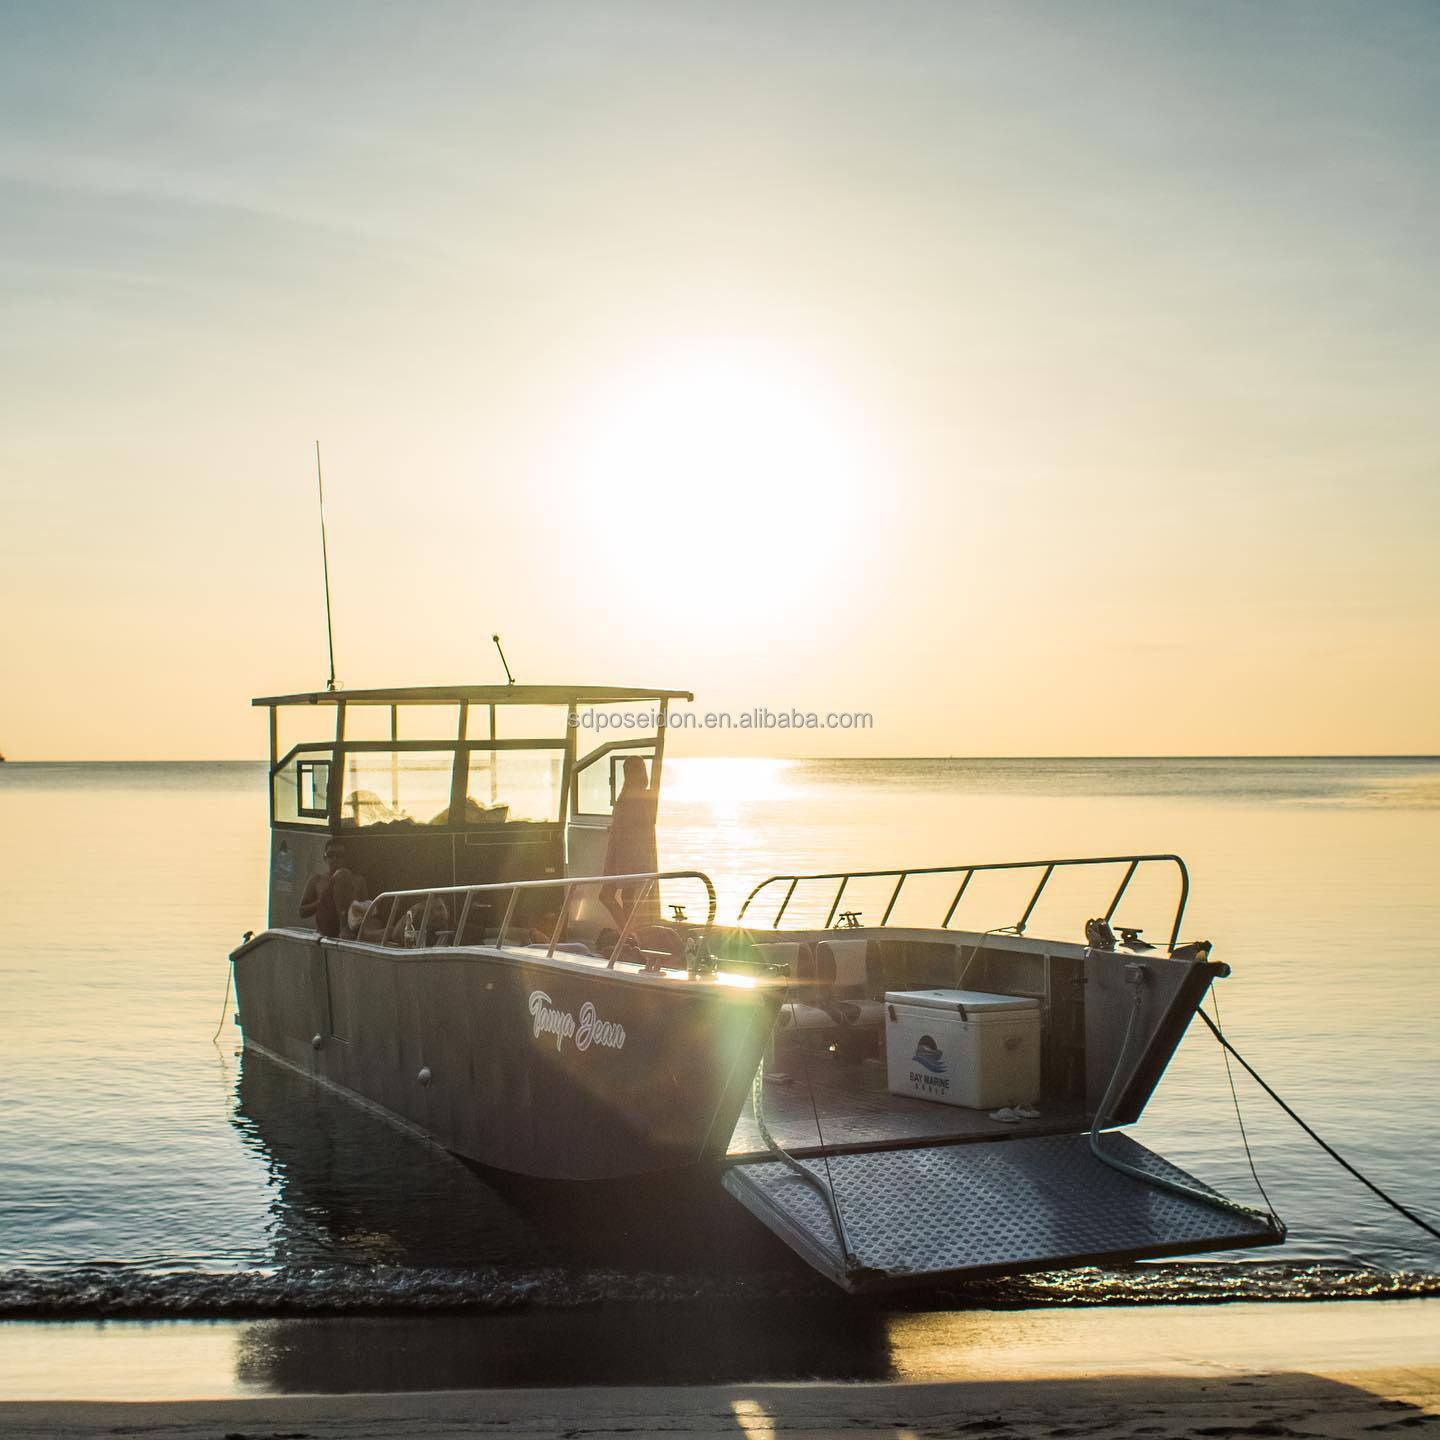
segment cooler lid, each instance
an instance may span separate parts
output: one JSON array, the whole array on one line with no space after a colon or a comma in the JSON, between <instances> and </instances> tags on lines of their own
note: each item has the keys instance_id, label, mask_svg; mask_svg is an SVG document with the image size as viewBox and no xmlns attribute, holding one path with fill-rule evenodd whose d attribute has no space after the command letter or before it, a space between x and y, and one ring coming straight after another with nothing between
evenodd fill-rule
<instances>
[{"instance_id":1,"label":"cooler lid","mask_svg":"<svg viewBox=\"0 0 1440 1440\"><path fill-rule=\"evenodd\" d=\"M968 1013L973 1012L990 1013L1038 1009L1040 1001L1035 997L1006 995L967 990L947 989L928 989L904 992L886 992L885 1003Z\"/></svg>"}]
</instances>

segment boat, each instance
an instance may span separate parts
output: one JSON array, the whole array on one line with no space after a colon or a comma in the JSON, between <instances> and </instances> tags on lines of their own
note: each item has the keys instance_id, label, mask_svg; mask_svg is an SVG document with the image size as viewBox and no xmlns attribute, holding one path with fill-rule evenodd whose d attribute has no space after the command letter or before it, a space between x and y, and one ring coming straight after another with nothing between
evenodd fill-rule
<instances>
[{"instance_id":1,"label":"boat","mask_svg":"<svg viewBox=\"0 0 1440 1440\"><path fill-rule=\"evenodd\" d=\"M718 918L715 886L700 869L604 875L609 833L626 761L641 760L653 799L661 795L668 707L690 692L657 688L507 684L316 691L255 699L268 712L271 839L268 924L230 954L243 1046L387 1116L482 1170L599 1195L627 1183L720 1186L797 1254L849 1292L881 1292L1009 1273L1278 1244L1281 1222L1226 1198L1123 1133L1142 1113L1210 985L1230 973L1207 942L1181 939L1190 876L1176 854L1104 855L761 878L732 921ZM1040 937L1029 926L1057 875L1097 887L1091 917L1068 936ZM1165 938L1154 944L1116 918L1137 877L1159 873L1176 887ZM306 911L308 878L326 869L327 845L364 889L322 935ZM1021 883L1025 901L1012 924L967 930L968 903L996 877Z\"/></svg>"}]
</instances>

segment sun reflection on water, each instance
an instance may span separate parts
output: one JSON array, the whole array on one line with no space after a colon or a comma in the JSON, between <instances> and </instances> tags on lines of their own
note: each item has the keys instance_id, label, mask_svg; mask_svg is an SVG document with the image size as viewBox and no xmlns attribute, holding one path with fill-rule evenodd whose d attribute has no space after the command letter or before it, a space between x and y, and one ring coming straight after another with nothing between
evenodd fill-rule
<instances>
[{"instance_id":1,"label":"sun reflection on water","mask_svg":"<svg viewBox=\"0 0 1440 1440\"><path fill-rule=\"evenodd\" d=\"M747 804L782 801L793 792L786 779L796 762L784 759L727 757L723 758L688 758L668 761L665 767L665 801L709 806L712 820L735 822Z\"/></svg>"}]
</instances>

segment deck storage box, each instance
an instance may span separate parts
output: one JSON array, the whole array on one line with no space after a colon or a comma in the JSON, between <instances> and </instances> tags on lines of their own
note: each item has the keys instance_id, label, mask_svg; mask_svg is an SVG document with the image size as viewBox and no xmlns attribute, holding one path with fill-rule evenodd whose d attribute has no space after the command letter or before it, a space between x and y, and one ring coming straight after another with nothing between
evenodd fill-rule
<instances>
[{"instance_id":1,"label":"deck storage box","mask_svg":"<svg viewBox=\"0 0 1440 1440\"><path fill-rule=\"evenodd\" d=\"M982 1110L1035 1103L1040 1087L1040 1003L1037 998L961 990L932 989L886 993L886 1052L889 1089L892 1093Z\"/></svg>"}]
</instances>

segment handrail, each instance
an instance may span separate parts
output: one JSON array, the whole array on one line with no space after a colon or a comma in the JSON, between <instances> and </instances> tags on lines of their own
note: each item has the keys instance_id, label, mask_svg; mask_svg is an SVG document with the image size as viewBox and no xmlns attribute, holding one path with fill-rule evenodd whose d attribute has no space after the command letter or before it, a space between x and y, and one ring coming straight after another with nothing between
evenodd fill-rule
<instances>
[{"instance_id":1,"label":"handrail","mask_svg":"<svg viewBox=\"0 0 1440 1440\"><path fill-rule=\"evenodd\" d=\"M1022 934L1051 876L1059 868L1123 864L1128 866L1103 916L1108 924L1141 864L1159 863L1174 864L1179 874L1179 895L1167 947L1172 953L1176 946L1189 892L1189 873L1182 858L1171 852L1133 855L1061 858L916 868L772 875L755 886L741 905L737 919L742 920L759 892L774 884L787 886L770 924L777 930L799 883L837 881L834 898L822 929L831 928L847 885L855 880L895 878L896 882L879 923L882 928L888 923L906 881L913 877L954 873L962 877L939 928L947 929L974 875L981 872L1032 869L1043 872L1018 921L1011 928L1015 934Z\"/></svg>"},{"instance_id":2,"label":"handrail","mask_svg":"<svg viewBox=\"0 0 1440 1440\"><path fill-rule=\"evenodd\" d=\"M713 925L717 907L716 889L708 876L698 869L613 875L560 877L549 879L384 891L366 904L365 919L383 902L391 902L379 944L388 945L397 919L418 901L424 900L415 948L426 948L427 932L436 897L455 897L461 901L454 933L462 936L476 895L506 893L508 901L496 938L488 944L493 948L503 948L520 892L560 888L563 892L561 905L547 951L547 959L554 956L564 920L568 916L572 891L579 886L602 886L647 882L641 901L646 900L660 881L697 880L704 885L709 900L705 927ZM633 928L642 904L632 906L611 953L610 969Z\"/></svg>"}]
</instances>

